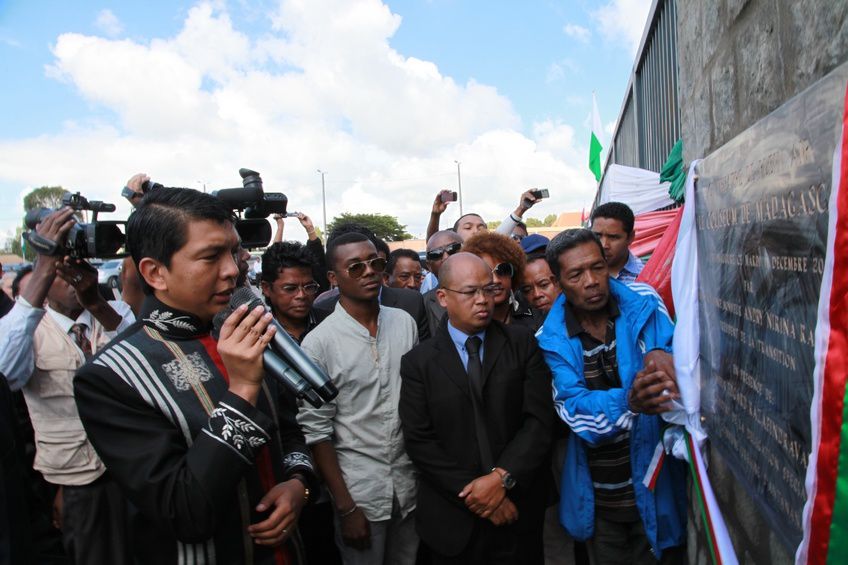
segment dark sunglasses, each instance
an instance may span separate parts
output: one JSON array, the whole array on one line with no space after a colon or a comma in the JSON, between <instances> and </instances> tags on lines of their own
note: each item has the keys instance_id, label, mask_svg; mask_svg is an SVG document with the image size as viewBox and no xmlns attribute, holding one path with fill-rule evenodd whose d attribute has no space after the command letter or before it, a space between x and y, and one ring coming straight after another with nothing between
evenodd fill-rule
<instances>
[{"instance_id":1,"label":"dark sunglasses","mask_svg":"<svg viewBox=\"0 0 848 565\"><path fill-rule=\"evenodd\" d=\"M446 252L449 256L457 253L461 249L462 243L460 242L455 242L448 245L432 249L426 253L426 259L429 261L437 261L441 259Z\"/></svg>"},{"instance_id":2,"label":"dark sunglasses","mask_svg":"<svg viewBox=\"0 0 848 565\"><path fill-rule=\"evenodd\" d=\"M381 273L385 270L387 261L381 257L377 257L369 260L352 263L347 268L347 274L353 278L359 278L364 275L368 266L376 273Z\"/></svg>"},{"instance_id":3,"label":"dark sunglasses","mask_svg":"<svg viewBox=\"0 0 848 565\"><path fill-rule=\"evenodd\" d=\"M492 273L499 276L512 278L514 274L514 268L512 264L504 262L506 263L500 263L492 269Z\"/></svg>"}]
</instances>

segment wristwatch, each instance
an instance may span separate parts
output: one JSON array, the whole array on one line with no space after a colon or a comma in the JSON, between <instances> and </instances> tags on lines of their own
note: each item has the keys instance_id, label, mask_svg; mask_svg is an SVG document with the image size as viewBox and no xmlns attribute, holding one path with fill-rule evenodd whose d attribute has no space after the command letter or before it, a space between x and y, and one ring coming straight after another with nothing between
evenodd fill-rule
<instances>
[{"instance_id":1,"label":"wristwatch","mask_svg":"<svg viewBox=\"0 0 848 565\"><path fill-rule=\"evenodd\" d=\"M492 471L496 472L500 476L502 484L504 489L508 491L515 487L516 481L508 471L501 469L497 468L493 468Z\"/></svg>"}]
</instances>

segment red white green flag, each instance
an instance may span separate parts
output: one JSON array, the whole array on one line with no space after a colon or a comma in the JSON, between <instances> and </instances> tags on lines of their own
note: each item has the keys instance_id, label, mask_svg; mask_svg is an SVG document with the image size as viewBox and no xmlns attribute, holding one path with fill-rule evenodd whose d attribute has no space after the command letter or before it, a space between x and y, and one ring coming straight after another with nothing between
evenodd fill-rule
<instances>
[{"instance_id":1,"label":"red white green flag","mask_svg":"<svg viewBox=\"0 0 848 565\"><path fill-rule=\"evenodd\" d=\"M829 223L827 249L819 303L815 343L814 393L811 408L812 430L812 448L806 480L807 500L804 510L804 538L796 554L796 564L848 564L848 399L846 385L848 378L848 252L848 137L848 92L846 92L841 135L833 158L832 187L829 208Z\"/></svg>"}]
</instances>

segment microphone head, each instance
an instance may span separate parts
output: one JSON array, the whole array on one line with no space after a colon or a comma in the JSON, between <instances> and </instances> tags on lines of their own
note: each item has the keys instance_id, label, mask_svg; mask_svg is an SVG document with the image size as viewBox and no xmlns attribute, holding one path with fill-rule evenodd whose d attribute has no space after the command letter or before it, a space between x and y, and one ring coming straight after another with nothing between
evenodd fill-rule
<instances>
[{"instance_id":1,"label":"microphone head","mask_svg":"<svg viewBox=\"0 0 848 565\"><path fill-rule=\"evenodd\" d=\"M230 307L234 310L243 305L248 305L249 309L254 308L259 305L264 305L263 301L248 287L240 287L234 291L230 301Z\"/></svg>"},{"instance_id":2,"label":"microphone head","mask_svg":"<svg viewBox=\"0 0 848 565\"><path fill-rule=\"evenodd\" d=\"M233 310L229 307L220 311L213 319L213 329L212 336L217 340L222 326Z\"/></svg>"}]
</instances>

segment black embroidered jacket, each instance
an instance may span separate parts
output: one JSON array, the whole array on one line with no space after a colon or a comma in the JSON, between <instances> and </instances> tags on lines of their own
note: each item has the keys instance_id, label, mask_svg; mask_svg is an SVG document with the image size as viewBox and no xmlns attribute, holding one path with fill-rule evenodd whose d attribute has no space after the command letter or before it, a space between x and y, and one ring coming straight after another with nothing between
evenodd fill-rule
<instances>
[{"instance_id":1,"label":"black embroidered jacket","mask_svg":"<svg viewBox=\"0 0 848 565\"><path fill-rule=\"evenodd\" d=\"M271 378L265 379L256 408L229 391L223 367L208 327L191 315L168 307L148 296L137 321L78 371L74 384L77 405L89 439L133 506L138 510L131 521L132 551L138 563L181 564L275 563L275 550L253 544L246 527L267 518L269 512L257 513L255 507L270 488L297 473L308 479L311 492L318 493L317 477L290 401L286 401L284 388ZM295 556L290 545L285 551L290 559Z\"/></svg>"}]
</instances>

